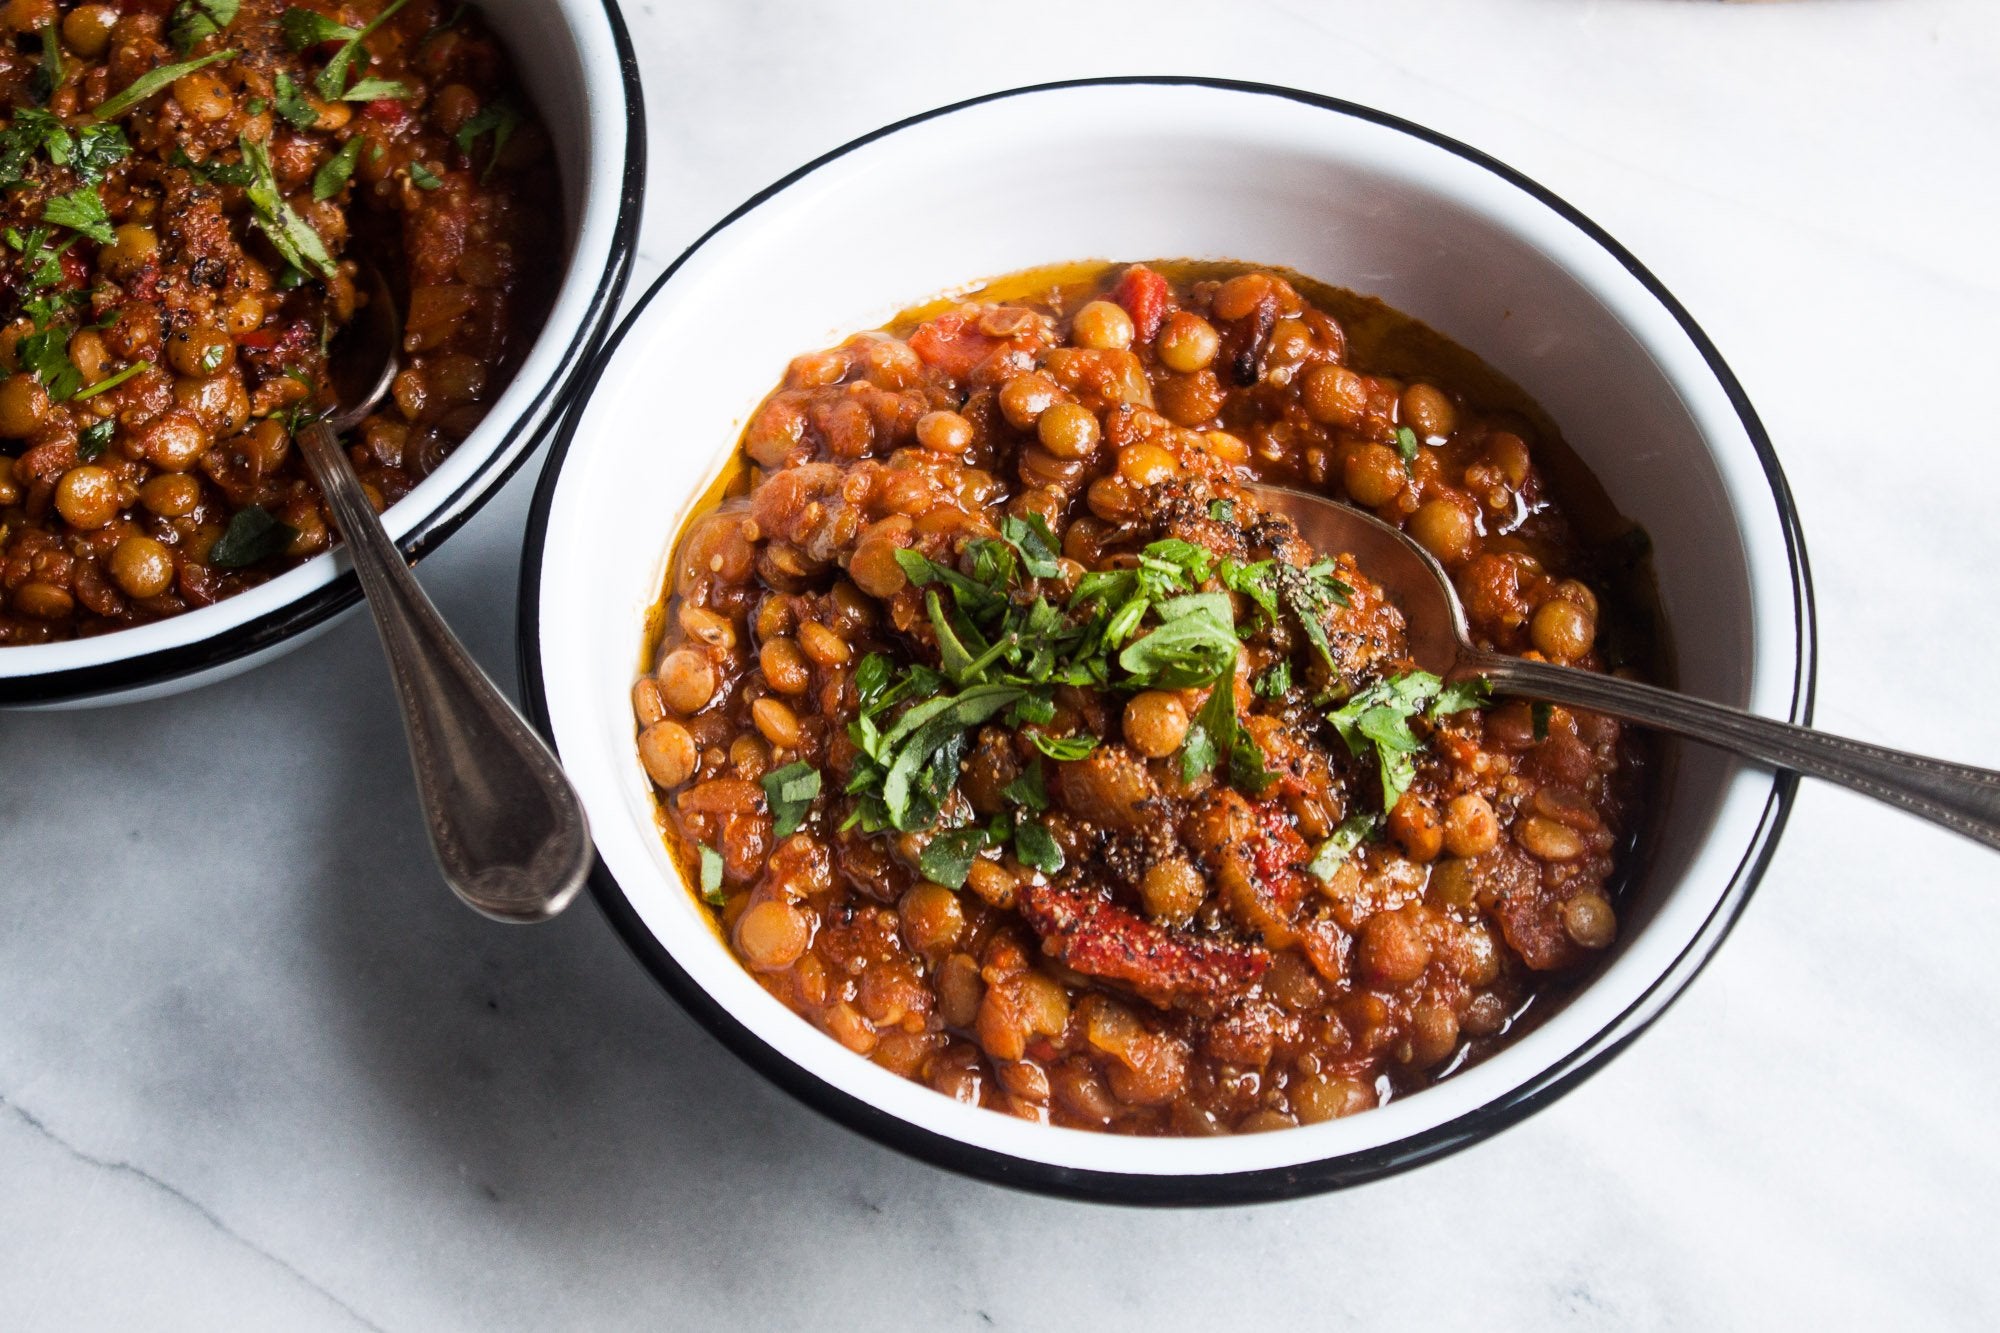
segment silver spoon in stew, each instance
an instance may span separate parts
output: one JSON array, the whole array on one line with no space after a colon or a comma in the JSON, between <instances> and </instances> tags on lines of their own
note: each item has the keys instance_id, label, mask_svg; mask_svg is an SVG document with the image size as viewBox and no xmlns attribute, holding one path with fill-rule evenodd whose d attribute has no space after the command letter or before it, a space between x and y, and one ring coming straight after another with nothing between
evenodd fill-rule
<instances>
[{"instance_id":1,"label":"silver spoon in stew","mask_svg":"<svg viewBox=\"0 0 2000 1333\"><path fill-rule=\"evenodd\" d=\"M1471 640L1465 613L1447 573L1431 555L1400 530L1350 506L1289 488L1254 484L1248 488L1265 507L1290 517L1307 543L1320 552L1347 552L1384 588L1406 617L1410 655L1419 667L1446 680L1484 676L1495 694L1574 706L1666 731L1781 768L1829 780L1917 815L1994 848L2000 848L2000 772L1918 756L1772 720L1661 688L1590 671L1478 649Z\"/></svg>"},{"instance_id":2,"label":"silver spoon in stew","mask_svg":"<svg viewBox=\"0 0 2000 1333\"><path fill-rule=\"evenodd\" d=\"M335 344L329 367L342 407L299 430L297 440L337 523L383 643L400 703L425 822L438 863L451 890L470 907L495 920L524 923L545 920L560 912L579 890L591 865L592 847L581 802L549 749L473 660L428 599L383 527L337 437L366 418L385 397L399 369L400 328L393 297L379 272L365 268L361 276L367 302Z\"/></svg>"}]
</instances>

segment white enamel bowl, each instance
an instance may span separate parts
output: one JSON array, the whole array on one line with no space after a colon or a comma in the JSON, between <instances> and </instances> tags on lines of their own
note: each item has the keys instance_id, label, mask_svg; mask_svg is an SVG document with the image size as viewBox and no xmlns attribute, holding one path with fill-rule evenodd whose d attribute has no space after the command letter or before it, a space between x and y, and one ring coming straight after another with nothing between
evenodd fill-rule
<instances>
[{"instance_id":1,"label":"white enamel bowl","mask_svg":"<svg viewBox=\"0 0 2000 1333\"><path fill-rule=\"evenodd\" d=\"M727 953L662 847L628 705L646 611L659 595L676 529L791 356L881 323L900 308L990 275L1073 258L1228 257L1279 265L1381 297L1481 354L1546 405L1621 509L1651 532L1681 687L1781 718L1807 720L1813 657L1809 586L1800 538L1777 461L1735 379L1685 311L1615 242L1550 193L1469 148L1371 111L1285 90L1187 80L1112 80L1020 90L921 116L838 150L753 198L682 256L620 330L558 438L532 516L520 621L527 688L586 804L600 852L597 899L644 964L729 1046L796 1095L862 1132L939 1164L1012 1184L1087 1197L1144 1202L1223 1202L1301 1194L1367 1179L1472 1143L1551 1101L1624 1046L1695 975L1746 901L1788 812L1792 784L1697 748L1674 751L1652 819L1659 830L1613 953L1568 1004L1500 1053L1424 1092L1348 1119L1273 1133L1209 1139L1141 1139L1038 1126L956 1103L852 1055L768 996Z\"/></svg>"},{"instance_id":2,"label":"white enamel bowl","mask_svg":"<svg viewBox=\"0 0 2000 1333\"><path fill-rule=\"evenodd\" d=\"M566 270L549 318L516 373L482 422L439 468L383 515L388 531L405 553L417 559L443 541L502 485L563 408L611 326L632 263L643 187L644 138L636 60L614 0L482 0L481 10L506 45L551 135L564 193L547 206L562 209L567 253L552 259ZM240 672L305 641L359 601L359 588L343 552L324 554L240 595L165 621L71 642L0 649L0 706L77 706L160 696Z\"/></svg>"}]
</instances>

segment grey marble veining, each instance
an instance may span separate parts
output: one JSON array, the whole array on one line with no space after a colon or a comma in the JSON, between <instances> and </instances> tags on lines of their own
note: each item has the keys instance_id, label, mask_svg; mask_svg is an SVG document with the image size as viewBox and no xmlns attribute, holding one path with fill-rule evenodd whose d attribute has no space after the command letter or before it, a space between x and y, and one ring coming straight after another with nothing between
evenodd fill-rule
<instances>
[{"instance_id":1,"label":"grey marble veining","mask_svg":"<svg viewBox=\"0 0 2000 1333\"><path fill-rule=\"evenodd\" d=\"M1991 1327L2000 1322L2000 1154L1990 1122L2000 1096L1993 857L1850 797L1811 787L1743 924L1686 998L1626 1055L1554 1108L1483 1146L1407 1176L1313 1202L1199 1213L1147 1213L1026 1198L923 1168L815 1118L746 1070L660 996L587 902L547 928L504 929L464 912L433 879L378 646L358 619L268 669L185 698L97 713L0 717L0 1298L9 1327L379 1329L1243 1327L1254 1316L1321 1327ZM793 165L881 122L986 88L1089 73L1175 70L1293 83L1405 114L1495 152L1604 222L1683 298L1733 362L1779 444L1803 513L1820 590L1822 722L1855 735L2000 762L2000 713L1990 702L1994 434L1984 404L2000 354L2000 187L1989 168L2000 112L2000 11L1985 0L1717 5L1695 0L1298 0L1010 5L691 1L627 7L646 71L653 172L642 267L649 277L716 216ZM511 681L514 585L532 468L420 571L488 668Z\"/></svg>"}]
</instances>

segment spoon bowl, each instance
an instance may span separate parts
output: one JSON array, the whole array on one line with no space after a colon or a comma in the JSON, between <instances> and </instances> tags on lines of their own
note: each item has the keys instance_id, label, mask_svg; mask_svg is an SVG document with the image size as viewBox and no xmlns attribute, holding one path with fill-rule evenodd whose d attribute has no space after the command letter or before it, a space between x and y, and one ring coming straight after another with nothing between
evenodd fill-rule
<instances>
[{"instance_id":1,"label":"spoon bowl","mask_svg":"<svg viewBox=\"0 0 2000 1333\"><path fill-rule=\"evenodd\" d=\"M1404 614L1410 656L1419 667L1446 680L1482 676L1496 694L1584 708L1686 737L1779 768L1833 781L2000 850L2000 772L1908 754L1769 719L1657 687L1596 672L1508 655L1477 646L1449 574L1431 554L1400 530L1356 508L1304 491L1260 484L1247 487L1265 507L1287 516L1314 549L1327 554L1347 552L1381 585Z\"/></svg>"}]
</instances>

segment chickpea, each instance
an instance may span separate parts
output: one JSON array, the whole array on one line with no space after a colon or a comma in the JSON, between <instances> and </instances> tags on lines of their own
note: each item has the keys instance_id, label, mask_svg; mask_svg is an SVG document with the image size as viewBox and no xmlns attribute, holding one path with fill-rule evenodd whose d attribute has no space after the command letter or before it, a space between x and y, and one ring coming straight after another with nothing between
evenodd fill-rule
<instances>
[{"instance_id":1,"label":"chickpea","mask_svg":"<svg viewBox=\"0 0 2000 1333\"><path fill-rule=\"evenodd\" d=\"M198 327L169 334L166 349L168 359L174 370L183 376L205 378L220 374L233 367L236 360L236 345L228 335L215 330Z\"/></svg>"},{"instance_id":2,"label":"chickpea","mask_svg":"<svg viewBox=\"0 0 2000 1333\"><path fill-rule=\"evenodd\" d=\"M211 444L211 436L193 414L183 409L175 409L162 414L145 427L140 437L142 455L156 466L171 472L183 472L190 469Z\"/></svg>"},{"instance_id":3,"label":"chickpea","mask_svg":"<svg viewBox=\"0 0 2000 1333\"><path fill-rule=\"evenodd\" d=\"M112 278L123 281L136 277L156 258L159 240L152 227L137 222L129 222L116 227L113 242L99 251L98 264Z\"/></svg>"},{"instance_id":4,"label":"chickpea","mask_svg":"<svg viewBox=\"0 0 2000 1333\"><path fill-rule=\"evenodd\" d=\"M122 538L113 550L109 564L111 577L128 596L141 599L155 597L166 591L175 578L175 565L170 552L158 541L138 534Z\"/></svg>"},{"instance_id":5,"label":"chickpea","mask_svg":"<svg viewBox=\"0 0 2000 1333\"><path fill-rule=\"evenodd\" d=\"M1408 534L1446 566L1462 563L1473 554L1477 533L1472 517L1465 509L1449 500L1440 498L1426 501L1410 516Z\"/></svg>"},{"instance_id":6,"label":"chickpea","mask_svg":"<svg viewBox=\"0 0 2000 1333\"><path fill-rule=\"evenodd\" d=\"M1515 830L1515 837L1522 847L1532 855L1544 861L1557 863L1575 860L1583 855L1585 848L1581 835L1564 824L1539 815L1533 815L1522 821Z\"/></svg>"},{"instance_id":7,"label":"chickpea","mask_svg":"<svg viewBox=\"0 0 2000 1333\"><path fill-rule=\"evenodd\" d=\"M1616 938L1616 921L1615 914L1608 900L1599 893L1587 891L1568 899L1562 906L1561 915L1565 931L1576 944L1587 949L1600 950L1608 947Z\"/></svg>"},{"instance_id":8,"label":"chickpea","mask_svg":"<svg viewBox=\"0 0 2000 1333\"><path fill-rule=\"evenodd\" d=\"M912 950L928 958L934 958L947 952L957 943L965 927L964 911L956 894L938 884L922 883L905 893L899 904L899 915L904 939Z\"/></svg>"},{"instance_id":9,"label":"chickpea","mask_svg":"<svg viewBox=\"0 0 2000 1333\"><path fill-rule=\"evenodd\" d=\"M811 685L811 665L796 640L783 637L774 637L763 643L759 656L759 663L765 677L773 689L785 694L797 696L805 694Z\"/></svg>"},{"instance_id":10,"label":"chickpea","mask_svg":"<svg viewBox=\"0 0 2000 1333\"><path fill-rule=\"evenodd\" d=\"M1446 1060L1457 1047L1459 1039L1459 1025L1457 1017L1449 1007L1437 1004L1420 1004L1412 1010L1407 1063L1418 1068L1430 1068Z\"/></svg>"},{"instance_id":11,"label":"chickpea","mask_svg":"<svg viewBox=\"0 0 2000 1333\"><path fill-rule=\"evenodd\" d=\"M1442 824L1433 806L1412 792L1404 794L1389 814L1387 824L1389 834L1404 850L1409 859L1422 865L1436 859L1442 844Z\"/></svg>"},{"instance_id":12,"label":"chickpea","mask_svg":"<svg viewBox=\"0 0 2000 1333\"><path fill-rule=\"evenodd\" d=\"M0 465L0 508L16 504L21 500L21 487L14 477L11 464Z\"/></svg>"},{"instance_id":13,"label":"chickpea","mask_svg":"<svg viewBox=\"0 0 2000 1333\"><path fill-rule=\"evenodd\" d=\"M151 477L141 487L140 502L148 511L162 517L182 517L193 511L200 501L200 485L196 479L181 473L166 473Z\"/></svg>"},{"instance_id":14,"label":"chickpea","mask_svg":"<svg viewBox=\"0 0 2000 1333\"><path fill-rule=\"evenodd\" d=\"M58 620L67 617L74 609L75 599L67 589L39 580L22 583L13 593L13 606L22 614L41 619Z\"/></svg>"},{"instance_id":15,"label":"chickpea","mask_svg":"<svg viewBox=\"0 0 2000 1333\"><path fill-rule=\"evenodd\" d=\"M1061 395L1055 384L1045 376L1034 371L1009 378L1000 388L998 402L1002 415L1017 429L1025 431L1034 428L1041 414L1060 399Z\"/></svg>"},{"instance_id":16,"label":"chickpea","mask_svg":"<svg viewBox=\"0 0 2000 1333\"><path fill-rule=\"evenodd\" d=\"M1124 349L1130 347L1135 333L1134 324L1129 314L1119 304L1104 300L1095 300L1088 303L1077 312L1072 321L1072 338L1081 347L1097 350Z\"/></svg>"},{"instance_id":17,"label":"chickpea","mask_svg":"<svg viewBox=\"0 0 2000 1333\"><path fill-rule=\"evenodd\" d=\"M1500 470L1511 486L1519 487L1526 481L1530 471L1531 459L1527 444L1517 435L1510 432L1500 431L1489 436L1485 450L1486 459Z\"/></svg>"},{"instance_id":18,"label":"chickpea","mask_svg":"<svg viewBox=\"0 0 2000 1333\"><path fill-rule=\"evenodd\" d=\"M71 336L68 345L68 356L87 384L94 384L103 378L105 365L110 355L100 332L93 329L84 329Z\"/></svg>"},{"instance_id":19,"label":"chickpea","mask_svg":"<svg viewBox=\"0 0 2000 1333\"><path fill-rule=\"evenodd\" d=\"M247 292L237 296L224 308L223 319L225 331L232 336L239 337L252 333L262 326L267 313L263 299L256 294Z\"/></svg>"},{"instance_id":20,"label":"chickpea","mask_svg":"<svg viewBox=\"0 0 2000 1333\"><path fill-rule=\"evenodd\" d=\"M672 789L685 782L694 773L698 758L697 748L691 734L680 723L670 720L660 720L647 727L640 735L638 748L642 763L651 779L662 788Z\"/></svg>"},{"instance_id":21,"label":"chickpea","mask_svg":"<svg viewBox=\"0 0 2000 1333\"><path fill-rule=\"evenodd\" d=\"M87 464L66 471L55 486L54 506L66 523L79 530L94 530L107 526L117 515L119 507L118 485L115 475L105 467Z\"/></svg>"},{"instance_id":22,"label":"chickpea","mask_svg":"<svg viewBox=\"0 0 2000 1333\"><path fill-rule=\"evenodd\" d=\"M1193 374L1162 377L1155 387L1158 410L1176 425L1193 428L1214 419L1224 404L1226 396L1220 381L1213 372L1204 371Z\"/></svg>"},{"instance_id":23,"label":"chickpea","mask_svg":"<svg viewBox=\"0 0 2000 1333\"><path fill-rule=\"evenodd\" d=\"M800 625L797 634L798 643L805 655L818 665L825 668L841 666L851 660L852 650L848 641L835 631L817 621L809 621Z\"/></svg>"},{"instance_id":24,"label":"chickpea","mask_svg":"<svg viewBox=\"0 0 2000 1333\"><path fill-rule=\"evenodd\" d=\"M1219 351L1219 335L1212 324L1198 315L1187 311L1177 311L1167 317L1155 338L1154 351L1159 360L1168 369L1181 374L1191 374L1210 367Z\"/></svg>"},{"instance_id":25,"label":"chickpea","mask_svg":"<svg viewBox=\"0 0 2000 1333\"><path fill-rule=\"evenodd\" d=\"M941 410L926 413L917 420L916 437L922 447L939 453L950 454L961 454L971 447L974 432L971 423L956 411Z\"/></svg>"},{"instance_id":26,"label":"chickpea","mask_svg":"<svg viewBox=\"0 0 2000 1333\"><path fill-rule=\"evenodd\" d=\"M1208 897L1208 886L1200 871L1185 856L1175 856L1156 862L1147 868L1141 879L1140 894L1147 916L1154 921L1170 925L1181 925L1191 920Z\"/></svg>"},{"instance_id":27,"label":"chickpea","mask_svg":"<svg viewBox=\"0 0 2000 1333\"><path fill-rule=\"evenodd\" d=\"M82 57L93 60L101 56L109 46L110 36L119 19L119 10L108 4L86 4L78 7L65 16L62 23L62 39L68 47Z\"/></svg>"},{"instance_id":28,"label":"chickpea","mask_svg":"<svg viewBox=\"0 0 2000 1333\"><path fill-rule=\"evenodd\" d=\"M1014 874L998 862L984 859L973 860L968 872L967 886L980 898L992 906L1001 910L1012 910L1020 884Z\"/></svg>"},{"instance_id":29,"label":"chickpea","mask_svg":"<svg viewBox=\"0 0 2000 1333\"><path fill-rule=\"evenodd\" d=\"M1382 444L1367 444L1349 450L1343 463L1343 480L1349 495L1359 504L1373 508L1386 504L1402 492L1408 478L1403 461L1396 451Z\"/></svg>"},{"instance_id":30,"label":"chickpea","mask_svg":"<svg viewBox=\"0 0 2000 1333\"><path fill-rule=\"evenodd\" d=\"M899 545L891 537L885 536L865 539L857 545L849 559L847 570L849 576L857 587L869 596L886 600L904 589L908 582L907 575L895 557Z\"/></svg>"},{"instance_id":31,"label":"chickpea","mask_svg":"<svg viewBox=\"0 0 2000 1333\"><path fill-rule=\"evenodd\" d=\"M1189 718L1181 699L1174 693L1156 690L1136 694L1125 706L1122 719L1123 734L1128 744L1148 758L1164 758L1180 748L1189 728Z\"/></svg>"},{"instance_id":32,"label":"chickpea","mask_svg":"<svg viewBox=\"0 0 2000 1333\"><path fill-rule=\"evenodd\" d=\"M1432 443L1440 442L1454 432L1457 421L1455 404L1443 391L1429 384L1417 383L1407 387L1401 397L1400 406L1403 419L1422 437Z\"/></svg>"},{"instance_id":33,"label":"chickpea","mask_svg":"<svg viewBox=\"0 0 2000 1333\"><path fill-rule=\"evenodd\" d=\"M708 656L700 650L684 647L667 654L657 672L663 698L670 708L685 716L692 715L707 707L714 697L717 685L716 672Z\"/></svg>"},{"instance_id":34,"label":"chickpea","mask_svg":"<svg viewBox=\"0 0 2000 1333\"><path fill-rule=\"evenodd\" d=\"M1454 798L1446 807L1443 830L1443 844L1453 857L1464 858L1476 857L1492 850L1498 843L1500 831L1496 814L1486 798L1476 793L1467 793Z\"/></svg>"},{"instance_id":35,"label":"chickpea","mask_svg":"<svg viewBox=\"0 0 2000 1333\"><path fill-rule=\"evenodd\" d=\"M1179 465L1168 451L1157 445L1142 441L1124 447L1118 454L1118 476L1129 484L1138 487L1149 487L1162 484L1179 474Z\"/></svg>"},{"instance_id":36,"label":"chickpea","mask_svg":"<svg viewBox=\"0 0 2000 1333\"><path fill-rule=\"evenodd\" d=\"M1216 319L1231 321L1247 317L1273 292L1274 286L1271 276L1263 273L1247 273L1228 279L1217 290L1211 304L1211 310Z\"/></svg>"},{"instance_id":37,"label":"chickpea","mask_svg":"<svg viewBox=\"0 0 2000 1333\"><path fill-rule=\"evenodd\" d=\"M1352 426L1359 424L1367 409L1369 398L1368 386L1362 376L1344 366L1322 362L1308 370L1301 381L1303 404L1313 420L1325 424Z\"/></svg>"},{"instance_id":38,"label":"chickpea","mask_svg":"<svg viewBox=\"0 0 2000 1333\"><path fill-rule=\"evenodd\" d=\"M202 69L185 75L174 81L172 88L174 100L190 119L202 122L216 122L227 118L235 108L228 85L210 69Z\"/></svg>"},{"instance_id":39,"label":"chickpea","mask_svg":"<svg viewBox=\"0 0 2000 1333\"><path fill-rule=\"evenodd\" d=\"M1080 404L1059 401L1042 413L1037 423L1037 434L1043 448L1060 459L1073 460L1087 459L1095 450L1100 440L1100 427L1096 416Z\"/></svg>"},{"instance_id":40,"label":"chickpea","mask_svg":"<svg viewBox=\"0 0 2000 1333\"><path fill-rule=\"evenodd\" d=\"M772 972L787 969L803 956L810 942L812 926L805 913L782 901L766 900L752 905L737 919L734 934L737 950L747 966L757 971Z\"/></svg>"},{"instance_id":41,"label":"chickpea","mask_svg":"<svg viewBox=\"0 0 2000 1333\"><path fill-rule=\"evenodd\" d=\"M1530 640L1536 650L1552 661L1566 663L1584 657L1590 650L1596 638L1596 621L1591 611L1574 601L1558 597L1544 602L1535 612L1530 623Z\"/></svg>"},{"instance_id":42,"label":"chickpea","mask_svg":"<svg viewBox=\"0 0 2000 1333\"><path fill-rule=\"evenodd\" d=\"M18 373L0 382L0 436L25 439L38 428L50 411L50 399L44 386L30 375Z\"/></svg>"},{"instance_id":43,"label":"chickpea","mask_svg":"<svg viewBox=\"0 0 2000 1333\"><path fill-rule=\"evenodd\" d=\"M19 33L33 33L41 28L55 23L58 17L54 0L6 0L4 7L4 24L8 30Z\"/></svg>"},{"instance_id":44,"label":"chickpea","mask_svg":"<svg viewBox=\"0 0 2000 1333\"><path fill-rule=\"evenodd\" d=\"M754 725L770 744L781 749L795 750L799 747L803 734L799 719L791 708L775 697L768 696L755 700L751 707L751 715Z\"/></svg>"},{"instance_id":45,"label":"chickpea","mask_svg":"<svg viewBox=\"0 0 2000 1333\"><path fill-rule=\"evenodd\" d=\"M1419 980L1431 961L1431 950L1418 919L1409 908L1371 915L1360 929L1358 954L1362 972L1370 985L1382 988L1397 988L1409 985Z\"/></svg>"}]
</instances>

